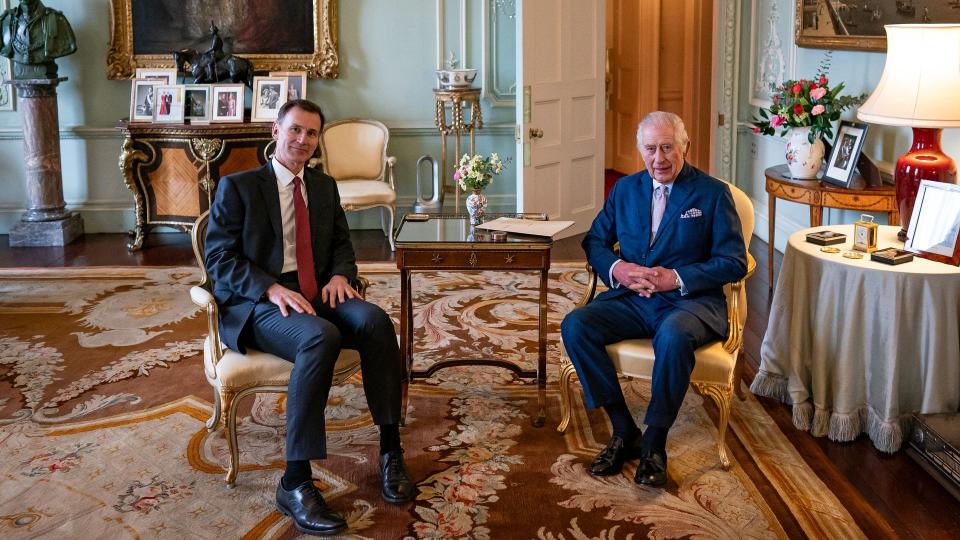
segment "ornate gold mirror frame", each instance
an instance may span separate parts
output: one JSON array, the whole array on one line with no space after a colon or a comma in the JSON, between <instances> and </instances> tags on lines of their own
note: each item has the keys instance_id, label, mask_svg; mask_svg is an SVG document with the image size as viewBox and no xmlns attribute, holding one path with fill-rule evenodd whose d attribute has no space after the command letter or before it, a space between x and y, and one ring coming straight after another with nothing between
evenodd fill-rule
<instances>
[{"instance_id":1,"label":"ornate gold mirror frame","mask_svg":"<svg viewBox=\"0 0 960 540\"><path fill-rule=\"evenodd\" d=\"M280 71L306 71L311 78L338 78L339 60L337 48L337 0L300 0L312 6L314 25L314 37L313 52L306 54L281 54L259 53L239 55L252 61L257 72ZM113 80L132 78L139 67L155 68L164 67L174 67L172 54L135 54L134 47L133 2L153 0L111 0L111 34L107 60L107 77ZM212 0L216 4L226 0ZM259 0L265 3L272 0ZM271 1L280 4L280 0Z\"/></svg>"}]
</instances>

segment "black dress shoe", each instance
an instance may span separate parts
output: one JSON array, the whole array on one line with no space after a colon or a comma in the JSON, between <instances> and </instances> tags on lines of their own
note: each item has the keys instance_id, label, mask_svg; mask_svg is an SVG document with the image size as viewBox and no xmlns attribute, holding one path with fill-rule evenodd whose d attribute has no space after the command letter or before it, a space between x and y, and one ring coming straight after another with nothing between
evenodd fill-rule
<instances>
[{"instance_id":1,"label":"black dress shoe","mask_svg":"<svg viewBox=\"0 0 960 540\"><path fill-rule=\"evenodd\" d=\"M394 504L401 504L411 500L414 493L414 484L407 471L404 463L402 450L396 450L380 455L380 466L382 477L382 497L388 502Z\"/></svg>"},{"instance_id":2,"label":"black dress shoe","mask_svg":"<svg viewBox=\"0 0 960 540\"><path fill-rule=\"evenodd\" d=\"M664 486L667 482L667 457L665 452L645 452L637 469L634 480L637 484L655 487Z\"/></svg>"},{"instance_id":3,"label":"black dress shoe","mask_svg":"<svg viewBox=\"0 0 960 540\"><path fill-rule=\"evenodd\" d=\"M616 435L612 436L605 448L601 450L591 463L589 469L590 474L597 476L609 476L619 474L626 460L635 458L640 456L638 442L640 439L640 434L627 440Z\"/></svg>"},{"instance_id":4,"label":"black dress shoe","mask_svg":"<svg viewBox=\"0 0 960 540\"><path fill-rule=\"evenodd\" d=\"M341 515L330 508L324 500L318 490L311 481L306 481L290 491L283 488L282 481L278 485L276 495L276 506L281 513L292 518L296 529L306 534L323 536L337 534L347 529L347 522Z\"/></svg>"}]
</instances>

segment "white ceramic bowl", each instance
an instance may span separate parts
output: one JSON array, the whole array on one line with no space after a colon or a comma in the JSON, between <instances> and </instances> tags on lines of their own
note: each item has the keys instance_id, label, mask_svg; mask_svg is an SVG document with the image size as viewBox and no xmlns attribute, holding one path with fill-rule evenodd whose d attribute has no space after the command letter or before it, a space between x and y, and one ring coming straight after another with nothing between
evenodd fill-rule
<instances>
[{"instance_id":1,"label":"white ceramic bowl","mask_svg":"<svg viewBox=\"0 0 960 540\"><path fill-rule=\"evenodd\" d=\"M436 73L441 87L448 88L465 88L471 86L477 75L477 69L449 69L447 70L437 70Z\"/></svg>"}]
</instances>

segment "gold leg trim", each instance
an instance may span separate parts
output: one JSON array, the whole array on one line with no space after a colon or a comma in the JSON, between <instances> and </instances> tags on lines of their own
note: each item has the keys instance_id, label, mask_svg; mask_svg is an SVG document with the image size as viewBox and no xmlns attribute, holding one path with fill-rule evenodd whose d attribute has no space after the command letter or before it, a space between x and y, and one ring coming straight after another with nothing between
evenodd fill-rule
<instances>
[{"instance_id":1,"label":"gold leg trim","mask_svg":"<svg viewBox=\"0 0 960 540\"><path fill-rule=\"evenodd\" d=\"M723 469L728 470L731 464L727 454L725 443L725 435L729 420L733 394L733 388L726 385L717 385L701 383L693 383L696 389L705 395L709 396L716 404L719 411L717 438L717 444L720 462Z\"/></svg>"},{"instance_id":2,"label":"gold leg trim","mask_svg":"<svg viewBox=\"0 0 960 540\"><path fill-rule=\"evenodd\" d=\"M572 414L572 403L570 386L571 378L575 373L575 369L570 359L565 357L561 360L559 383L561 398L561 421L556 430L561 433L565 432L570 422Z\"/></svg>"},{"instance_id":3,"label":"gold leg trim","mask_svg":"<svg viewBox=\"0 0 960 540\"><path fill-rule=\"evenodd\" d=\"M221 416L221 400L219 391L215 389L214 394L214 403L213 412L210 419L206 423L206 425L208 432L213 432L219 427Z\"/></svg>"},{"instance_id":4,"label":"gold leg trim","mask_svg":"<svg viewBox=\"0 0 960 540\"><path fill-rule=\"evenodd\" d=\"M236 429L236 413L238 398L233 392L223 391L221 398L222 399L226 424L226 437L228 445L229 455L229 464L226 481L229 488L235 488L239 465L239 453Z\"/></svg>"}]
</instances>

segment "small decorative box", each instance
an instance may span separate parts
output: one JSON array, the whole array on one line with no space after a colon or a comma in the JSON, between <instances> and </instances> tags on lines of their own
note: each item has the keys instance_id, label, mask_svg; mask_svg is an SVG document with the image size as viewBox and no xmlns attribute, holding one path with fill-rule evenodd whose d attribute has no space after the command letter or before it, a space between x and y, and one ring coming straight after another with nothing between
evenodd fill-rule
<instances>
[{"instance_id":1,"label":"small decorative box","mask_svg":"<svg viewBox=\"0 0 960 540\"><path fill-rule=\"evenodd\" d=\"M806 242L824 246L843 243L846 242L846 235L832 231L817 231L806 234Z\"/></svg>"},{"instance_id":2,"label":"small decorative box","mask_svg":"<svg viewBox=\"0 0 960 540\"><path fill-rule=\"evenodd\" d=\"M913 260L914 254L908 251L896 248L885 248L871 253L871 260L885 264L892 265L897 265L909 262Z\"/></svg>"}]
</instances>

